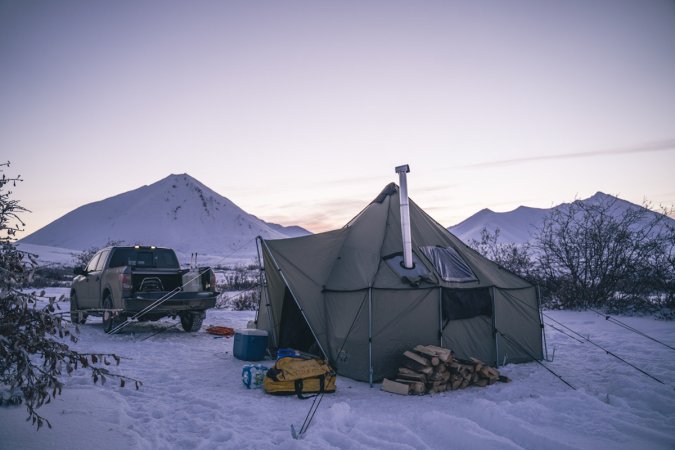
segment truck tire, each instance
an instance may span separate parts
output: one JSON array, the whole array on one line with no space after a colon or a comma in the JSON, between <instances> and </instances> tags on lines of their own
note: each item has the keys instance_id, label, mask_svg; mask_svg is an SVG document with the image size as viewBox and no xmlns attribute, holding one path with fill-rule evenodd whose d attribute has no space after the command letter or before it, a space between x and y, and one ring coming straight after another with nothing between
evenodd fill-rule
<instances>
[{"instance_id":1,"label":"truck tire","mask_svg":"<svg viewBox=\"0 0 675 450\"><path fill-rule=\"evenodd\" d=\"M179 314L182 327L184 331L189 332L195 332L200 330L205 316L205 311L199 311L197 312L182 312Z\"/></svg>"},{"instance_id":2,"label":"truck tire","mask_svg":"<svg viewBox=\"0 0 675 450\"><path fill-rule=\"evenodd\" d=\"M103 312L103 327L105 332L109 334L118 325L125 320L119 316L115 316L110 312ZM113 300L111 294L108 292L103 300L102 305L103 309L114 309Z\"/></svg>"},{"instance_id":3,"label":"truck tire","mask_svg":"<svg viewBox=\"0 0 675 450\"><path fill-rule=\"evenodd\" d=\"M85 324L88 315L85 313L79 314L78 309L79 311L79 306L76 293L73 291L70 296L70 316L72 324Z\"/></svg>"}]
</instances>

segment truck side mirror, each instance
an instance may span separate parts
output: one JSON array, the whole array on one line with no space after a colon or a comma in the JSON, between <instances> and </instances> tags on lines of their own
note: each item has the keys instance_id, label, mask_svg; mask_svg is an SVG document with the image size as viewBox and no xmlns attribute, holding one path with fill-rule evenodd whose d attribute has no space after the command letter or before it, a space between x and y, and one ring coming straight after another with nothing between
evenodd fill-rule
<instances>
[{"instance_id":1,"label":"truck side mirror","mask_svg":"<svg viewBox=\"0 0 675 450\"><path fill-rule=\"evenodd\" d=\"M84 267L75 267L73 271L75 275L86 275L87 273Z\"/></svg>"}]
</instances>

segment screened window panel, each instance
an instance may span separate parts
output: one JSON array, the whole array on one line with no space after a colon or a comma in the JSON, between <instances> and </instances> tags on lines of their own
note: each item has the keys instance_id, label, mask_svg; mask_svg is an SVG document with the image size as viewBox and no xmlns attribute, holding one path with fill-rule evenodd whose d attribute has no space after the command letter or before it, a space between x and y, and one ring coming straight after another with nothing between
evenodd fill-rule
<instances>
[{"instance_id":1,"label":"screened window panel","mask_svg":"<svg viewBox=\"0 0 675 450\"><path fill-rule=\"evenodd\" d=\"M424 246L419 248L426 257L427 257L443 280L449 282L464 282L477 281L477 278L471 269L457 251L450 247Z\"/></svg>"}]
</instances>

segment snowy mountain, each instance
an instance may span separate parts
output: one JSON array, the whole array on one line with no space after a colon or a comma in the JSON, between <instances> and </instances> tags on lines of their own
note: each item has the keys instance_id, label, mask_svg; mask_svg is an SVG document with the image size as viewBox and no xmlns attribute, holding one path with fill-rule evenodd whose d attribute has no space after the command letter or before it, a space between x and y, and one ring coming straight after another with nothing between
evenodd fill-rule
<instances>
[{"instance_id":1,"label":"snowy mountain","mask_svg":"<svg viewBox=\"0 0 675 450\"><path fill-rule=\"evenodd\" d=\"M81 206L19 241L19 243L82 250L103 245L110 240L121 240L128 244L156 245L175 248L182 260L187 261L193 252L198 252L200 261L212 264L222 258L230 260L246 260L256 256L255 237L259 235L270 240L309 234L308 230L295 226L287 227L267 222L247 213L228 199L215 192L187 174L172 175L157 182L107 199Z\"/></svg>"},{"instance_id":2,"label":"snowy mountain","mask_svg":"<svg viewBox=\"0 0 675 450\"><path fill-rule=\"evenodd\" d=\"M500 232L500 242L521 244L530 241L542 223L545 217L555 210L563 210L570 207L570 203L564 203L551 208L545 209L522 206L507 212L495 212L489 209L484 209L475 214L456 225L449 227L448 230L467 243L473 239L479 240L481 229L486 228L491 232L498 228ZM599 204L614 201L613 209L618 215L630 208L641 208L643 207L622 199L600 192L598 192L589 198L576 201L588 204ZM675 225L675 220L668 219L669 222Z\"/></svg>"}]
</instances>

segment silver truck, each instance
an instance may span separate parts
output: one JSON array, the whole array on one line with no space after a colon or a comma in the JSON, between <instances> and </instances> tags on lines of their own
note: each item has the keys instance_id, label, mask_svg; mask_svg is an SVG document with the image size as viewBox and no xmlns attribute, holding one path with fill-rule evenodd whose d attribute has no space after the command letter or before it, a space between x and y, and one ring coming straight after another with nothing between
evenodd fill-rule
<instances>
[{"instance_id":1,"label":"silver truck","mask_svg":"<svg viewBox=\"0 0 675 450\"><path fill-rule=\"evenodd\" d=\"M73 323L85 324L88 315L102 316L105 333L115 332L120 324L130 318L141 321L157 320L163 317L179 317L183 329L189 332L198 331L201 327L207 309L215 306L217 296L214 272L209 268L181 269L175 253L172 249L146 246L116 246L103 248L96 253L85 267L75 267L70 296L70 312Z\"/></svg>"}]
</instances>

